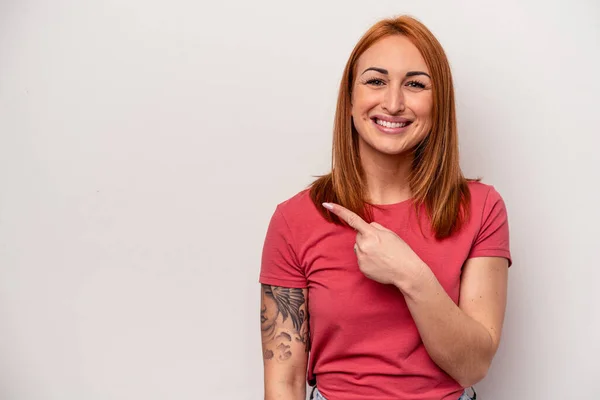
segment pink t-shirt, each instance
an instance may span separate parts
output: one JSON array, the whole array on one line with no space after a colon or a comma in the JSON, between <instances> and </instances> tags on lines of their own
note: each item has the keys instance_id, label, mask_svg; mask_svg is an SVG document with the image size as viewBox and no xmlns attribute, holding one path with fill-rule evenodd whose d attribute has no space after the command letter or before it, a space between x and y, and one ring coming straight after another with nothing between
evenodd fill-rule
<instances>
[{"instance_id":1,"label":"pink t-shirt","mask_svg":"<svg viewBox=\"0 0 600 400\"><path fill-rule=\"evenodd\" d=\"M428 355L402 294L396 287L380 284L365 277L359 270L353 247L356 235L353 229L327 222L318 212L306 189L277 206L268 228L263 250L260 282L264 284L297 288L308 288L308 307L310 318L311 345L307 379L312 383L316 380L320 391L328 400L457 399L463 390L459 384L436 365ZM431 269L454 302L458 304L461 269L467 259L474 257L491 256L506 257L512 264L509 247L509 232L505 205L499 193L491 186L472 181L469 185L472 194L471 218L458 233L440 242L433 237L424 208L420 211L421 228L411 200L373 208L374 220L398 234Z\"/></svg>"}]
</instances>

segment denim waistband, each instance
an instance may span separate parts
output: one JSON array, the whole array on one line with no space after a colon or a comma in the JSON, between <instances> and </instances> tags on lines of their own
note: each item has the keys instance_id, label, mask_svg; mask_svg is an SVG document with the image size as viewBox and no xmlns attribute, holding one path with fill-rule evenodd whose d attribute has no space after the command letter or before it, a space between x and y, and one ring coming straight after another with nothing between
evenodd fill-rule
<instances>
[{"instance_id":1,"label":"denim waistband","mask_svg":"<svg viewBox=\"0 0 600 400\"><path fill-rule=\"evenodd\" d=\"M469 389L466 389L463 393L457 400L476 400L476 393L473 387ZM311 393L310 399L313 400L327 400L319 391L315 385ZM468 393L472 391L472 395Z\"/></svg>"}]
</instances>

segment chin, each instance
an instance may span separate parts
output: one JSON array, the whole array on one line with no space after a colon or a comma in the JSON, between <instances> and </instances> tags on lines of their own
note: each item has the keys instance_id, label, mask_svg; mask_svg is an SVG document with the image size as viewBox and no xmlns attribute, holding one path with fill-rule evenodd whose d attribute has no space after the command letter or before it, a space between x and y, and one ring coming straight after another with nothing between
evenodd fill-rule
<instances>
[{"instance_id":1,"label":"chin","mask_svg":"<svg viewBox=\"0 0 600 400\"><path fill-rule=\"evenodd\" d=\"M375 146L370 146L377 152L389 156L398 156L410 153L410 149L405 146L400 146L396 145L392 146L383 144L375 144Z\"/></svg>"},{"instance_id":2,"label":"chin","mask_svg":"<svg viewBox=\"0 0 600 400\"><path fill-rule=\"evenodd\" d=\"M409 142L405 140L398 138L390 140L390 138L379 138L375 137L371 142L374 149L379 152L388 155L399 155L410 152L415 146Z\"/></svg>"},{"instance_id":3,"label":"chin","mask_svg":"<svg viewBox=\"0 0 600 400\"><path fill-rule=\"evenodd\" d=\"M400 156L405 155L410 153L410 151L405 149L398 150L388 149L381 149L383 150L379 150L379 152L388 156Z\"/></svg>"},{"instance_id":4,"label":"chin","mask_svg":"<svg viewBox=\"0 0 600 400\"><path fill-rule=\"evenodd\" d=\"M384 133L382 134L378 129L373 130L368 127L364 127L366 131L366 135L364 136L359 133L359 136L364 145L368 146L371 150L386 156L397 156L410 154L420 141L424 139L426 135L421 138L417 138L416 136L421 136L420 132L416 132L412 129L397 135L389 135Z\"/></svg>"}]
</instances>

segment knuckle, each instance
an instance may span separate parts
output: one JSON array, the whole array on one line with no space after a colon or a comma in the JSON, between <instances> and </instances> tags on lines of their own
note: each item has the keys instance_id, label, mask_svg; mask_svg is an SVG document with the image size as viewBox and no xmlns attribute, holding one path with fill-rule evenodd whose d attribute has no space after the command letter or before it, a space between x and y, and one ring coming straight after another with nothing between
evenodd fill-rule
<instances>
[{"instance_id":1,"label":"knuckle","mask_svg":"<svg viewBox=\"0 0 600 400\"><path fill-rule=\"evenodd\" d=\"M368 253L371 251L372 247L372 242L368 240L361 243L361 251L365 252L363 253Z\"/></svg>"},{"instance_id":2,"label":"knuckle","mask_svg":"<svg viewBox=\"0 0 600 400\"><path fill-rule=\"evenodd\" d=\"M364 236L366 241L369 242L377 242L378 240L378 236L377 232L367 232Z\"/></svg>"},{"instance_id":3,"label":"knuckle","mask_svg":"<svg viewBox=\"0 0 600 400\"><path fill-rule=\"evenodd\" d=\"M357 223L356 217L352 216L348 217L347 221L350 226L354 228L356 227L356 223Z\"/></svg>"}]
</instances>

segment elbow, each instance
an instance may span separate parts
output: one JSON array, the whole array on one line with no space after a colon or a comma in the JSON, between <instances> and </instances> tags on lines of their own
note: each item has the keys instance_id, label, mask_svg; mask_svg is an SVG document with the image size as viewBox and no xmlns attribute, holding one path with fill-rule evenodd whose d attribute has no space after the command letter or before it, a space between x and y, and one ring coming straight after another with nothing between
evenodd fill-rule
<instances>
[{"instance_id":1,"label":"elbow","mask_svg":"<svg viewBox=\"0 0 600 400\"><path fill-rule=\"evenodd\" d=\"M286 400L290 399L299 400L304 400L306 397L306 389L305 382L301 385L295 383L291 384L282 383L265 385L265 393L264 400Z\"/></svg>"},{"instance_id":2,"label":"elbow","mask_svg":"<svg viewBox=\"0 0 600 400\"><path fill-rule=\"evenodd\" d=\"M294 399L305 399L306 395L306 380L304 376L298 375L289 375L265 380L265 400Z\"/></svg>"},{"instance_id":3,"label":"elbow","mask_svg":"<svg viewBox=\"0 0 600 400\"><path fill-rule=\"evenodd\" d=\"M472 368L459 376L455 377L456 381L464 388L467 388L473 386L481 381L486 377L491 363L483 362L478 365Z\"/></svg>"},{"instance_id":4,"label":"elbow","mask_svg":"<svg viewBox=\"0 0 600 400\"><path fill-rule=\"evenodd\" d=\"M470 362L468 362L460 375L453 378L464 388L467 388L473 386L481 381L486 377L491 366L492 361L498 347L498 342L493 339L490 334L490 345L487 351L481 353Z\"/></svg>"}]
</instances>

